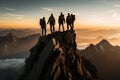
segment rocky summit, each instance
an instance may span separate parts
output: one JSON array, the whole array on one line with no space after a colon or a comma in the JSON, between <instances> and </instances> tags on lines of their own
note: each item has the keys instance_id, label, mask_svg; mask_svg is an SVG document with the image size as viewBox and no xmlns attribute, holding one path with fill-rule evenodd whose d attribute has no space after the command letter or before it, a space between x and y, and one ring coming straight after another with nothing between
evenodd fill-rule
<instances>
[{"instance_id":1,"label":"rocky summit","mask_svg":"<svg viewBox=\"0 0 120 80\"><path fill-rule=\"evenodd\" d=\"M77 51L76 46L77 46L76 41L76 34L75 32L71 30L66 30L68 31L60 32L55 32L46 36L44 36L40 37L38 43L30 50L31 54L30 55L25 61L25 65L24 70L20 76L19 76L18 80L98 80L97 71L95 67L89 60L79 56L76 51Z\"/></svg>"}]
</instances>

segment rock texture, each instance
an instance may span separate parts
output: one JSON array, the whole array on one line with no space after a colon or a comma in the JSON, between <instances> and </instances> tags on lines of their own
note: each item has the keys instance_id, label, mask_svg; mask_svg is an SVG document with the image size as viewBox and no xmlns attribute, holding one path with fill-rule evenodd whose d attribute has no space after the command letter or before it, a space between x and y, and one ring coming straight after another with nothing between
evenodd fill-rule
<instances>
[{"instance_id":1,"label":"rock texture","mask_svg":"<svg viewBox=\"0 0 120 80\"><path fill-rule=\"evenodd\" d=\"M88 60L83 57L80 57L76 52L76 35L74 31L68 30L70 31L59 32L55 32L46 36L40 37L38 43L30 50L31 54L30 55L27 59L26 58L24 71L21 76L19 76L18 80L97 80L98 78L97 76L97 72L95 66Z\"/></svg>"}]
</instances>

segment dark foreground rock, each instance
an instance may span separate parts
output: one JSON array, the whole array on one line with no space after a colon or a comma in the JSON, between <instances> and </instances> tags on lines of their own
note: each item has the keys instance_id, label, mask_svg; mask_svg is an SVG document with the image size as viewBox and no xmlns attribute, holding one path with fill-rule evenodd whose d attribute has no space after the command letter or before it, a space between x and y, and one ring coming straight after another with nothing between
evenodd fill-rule
<instances>
[{"instance_id":1,"label":"dark foreground rock","mask_svg":"<svg viewBox=\"0 0 120 80\"><path fill-rule=\"evenodd\" d=\"M66 31L64 32L55 32L46 36L40 37L39 41L38 42L30 51L31 52L30 56L26 59L25 64L24 72L19 76L18 80L98 80L97 73L95 66L88 60L83 57L80 57L76 52L76 35L74 31Z\"/></svg>"}]
</instances>

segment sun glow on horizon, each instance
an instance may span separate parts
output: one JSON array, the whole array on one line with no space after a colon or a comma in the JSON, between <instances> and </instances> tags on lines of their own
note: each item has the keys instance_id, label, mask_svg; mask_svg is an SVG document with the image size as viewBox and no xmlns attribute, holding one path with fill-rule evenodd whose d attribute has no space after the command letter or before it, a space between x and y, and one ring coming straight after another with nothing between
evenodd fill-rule
<instances>
[{"instance_id":1,"label":"sun glow on horizon","mask_svg":"<svg viewBox=\"0 0 120 80\"><path fill-rule=\"evenodd\" d=\"M94 28L94 27L98 28L102 28L106 27L110 28L114 27L116 28L120 28L120 7L118 3L120 1L96 0L83 0L85 1L79 0L79 1L77 0L73 1L71 0L69 4L68 1L64 0L60 1L56 1L52 0L50 3L48 0L44 1L35 1L30 0L28 4L28 1L26 0L24 5L22 1L19 4L21 5L18 5L18 1L14 0L12 0L16 3L11 2L13 1L6 0L6 2L5 1L1 1L0 11L0 28L34 28L38 28L40 27L39 23L39 19L43 17L46 17L46 23L51 13L53 13L56 19L56 28L58 25L58 16L60 15L60 11L61 13L62 11L65 16L65 19L68 13L71 13L76 15L75 28ZM2 5L3 3L7 5ZM6 3L8 1L9 2L8 4ZM73 5L75 6L70 6ZM31 4L32 2L32 6ZM48 24L47 26L49 26ZM66 24L65 25L66 27Z\"/></svg>"}]
</instances>

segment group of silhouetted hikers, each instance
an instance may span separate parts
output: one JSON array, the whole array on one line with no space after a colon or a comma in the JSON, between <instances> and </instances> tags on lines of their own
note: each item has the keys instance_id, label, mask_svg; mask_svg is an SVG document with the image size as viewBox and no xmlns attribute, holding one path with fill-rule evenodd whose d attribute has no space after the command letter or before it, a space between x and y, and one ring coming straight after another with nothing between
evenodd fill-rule
<instances>
[{"instance_id":1,"label":"group of silhouetted hikers","mask_svg":"<svg viewBox=\"0 0 120 80\"><path fill-rule=\"evenodd\" d=\"M68 13L67 18L66 16L66 22L65 20L64 14L61 12L60 16L58 18L59 30L60 32L61 25L64 32L64 27L65 21L67 25L67 30L73 30L74 28L75 15ZM52 13L48 20L47 24L51 25L50 26L50 29L51 33L55 31L55 19ZM45 17L42 18L44 19L40 19L40 24L42 31L42 36L45 35L46 35L46 26L47 28Z\"/></svg>"}]
</instances>

